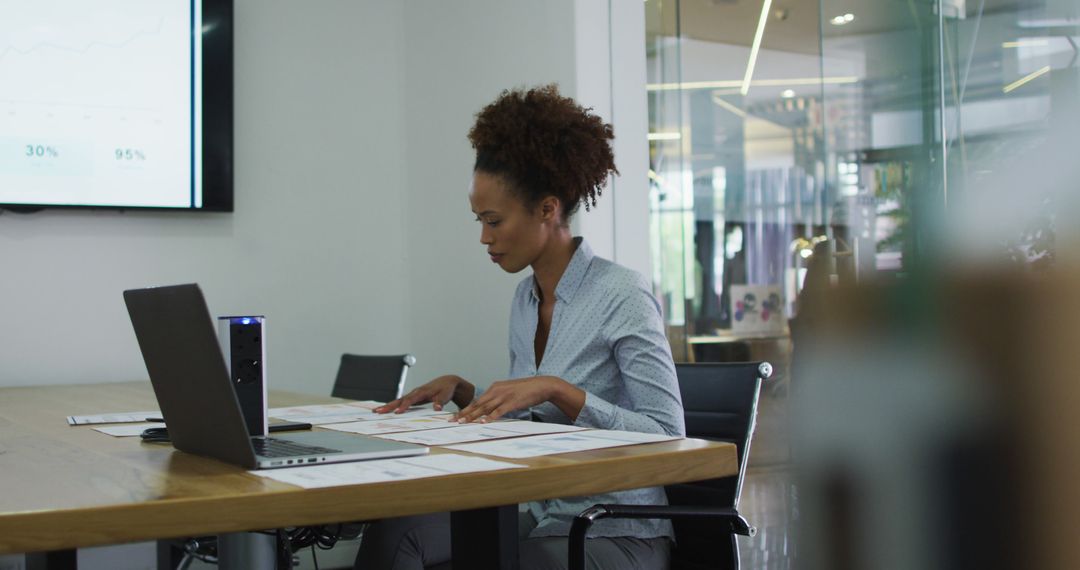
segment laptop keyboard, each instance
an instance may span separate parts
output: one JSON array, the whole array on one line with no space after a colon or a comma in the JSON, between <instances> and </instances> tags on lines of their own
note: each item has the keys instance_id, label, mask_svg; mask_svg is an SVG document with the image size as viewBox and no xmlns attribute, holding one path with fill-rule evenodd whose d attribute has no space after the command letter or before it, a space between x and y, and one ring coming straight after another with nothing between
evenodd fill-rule
<instances>
[{"instance_id":1,"label":"laptop keyboard","mask_svg":"<svg viewBox=\"0 0 1080 570\"><path fill-rule=\"evenodd\" d=\"M291 441L271 438L253 438L252 441L256 455L273 458L278 457L289 457L309 455L315 455L331 453L338 453L342 450L299 444Z\"/></svg>"}]
</instances>

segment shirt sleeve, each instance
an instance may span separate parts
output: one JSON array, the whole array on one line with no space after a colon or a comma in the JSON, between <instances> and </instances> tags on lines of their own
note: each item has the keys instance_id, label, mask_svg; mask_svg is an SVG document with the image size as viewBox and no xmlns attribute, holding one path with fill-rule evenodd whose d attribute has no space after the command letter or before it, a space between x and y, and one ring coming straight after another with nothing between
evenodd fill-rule
<instances>
[{"instance_id":1,"label":"shirt sleeve","mask_svg":"<svg viewBox=\"0 0 1080 570\"><path fill-rule=\"evenodd\" d=\"M659 304L640 277L637 286L614 303L605 323L605 333L620 372L629 407L622 407L587 391L585 404L574 423L579 426L650 433L661 433L674 436L685 436L685 428L682 403L669 344L666 338Z\"/></svg>"}]
</instances>

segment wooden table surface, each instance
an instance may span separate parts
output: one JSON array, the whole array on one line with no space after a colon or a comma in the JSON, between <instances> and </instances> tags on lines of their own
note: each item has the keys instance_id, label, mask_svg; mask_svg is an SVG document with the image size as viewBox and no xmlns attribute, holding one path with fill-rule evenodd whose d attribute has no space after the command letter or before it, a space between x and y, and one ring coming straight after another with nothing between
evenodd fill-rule
<instances>
[{"instance_id":1,"label":"wooden table surface","mask_svg":"<svg viewBox=\"0 0 1080 570\"><path fill-rule=\"evenodd\" d=\"M0 554L55 550L165 538L215 534L490 507L564 496L573 496L727 476L738 472L734 445L692 439L515 460L528 468L319 489L302 489L254 475L229 464L176 451L169 445L143 443L139 438L107 436L87 426L67 426L66 416L156 409L149 382L136 383L0 388ZM285 393L271 393L271 407L339 401L332 398ZM431 453L450 452L435 447Z\"/></svg>"}]
</instances>

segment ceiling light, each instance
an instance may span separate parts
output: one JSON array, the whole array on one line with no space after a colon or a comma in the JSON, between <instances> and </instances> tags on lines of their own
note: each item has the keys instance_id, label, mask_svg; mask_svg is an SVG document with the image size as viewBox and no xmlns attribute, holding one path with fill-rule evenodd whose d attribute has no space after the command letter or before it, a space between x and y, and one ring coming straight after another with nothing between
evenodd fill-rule
<instances>
[{"instance_id":1,"label":"ceiling light","mask_svg":"<svg viewBox=\"0 0 1080 570\"><path fill-rule=\"evenodd\" d=\"M1080 25L1080 19L1072 18L1058 18L1054 19L1021 20L1017 22L1018 27L1023 28L1044 28L1067 27L1071 27Z\"/></svg>"},{"instance_id":2,"label":"ceiling light","mask_svg":"<svg viewBox=\"0 0 1080 570\"><path fill-rule=\"evenodd\" d=\"M850 13L845 14L836 16L829 20L831 24L837 26L842 26L853 22L855 18L854 14Z\"/></svg>"},{"instance_id":3,"label":"ceiling light","mask_svg":"<svg viewBox=\"0 0 1080 570\"><path fill-rule=\"evenodd\" d=\"M840 84L856 84L860 79L855 76L834 76L832 77L812 77L751 80L750 85L756 87L777 87L804 86L808 85L815 86L825 84L829 85ZM739 80L721 80L717 81L704 81L661 83L647 84L647 91L663 91L682 90L739 88L743 81Z\"/></svg>"},{"instance_id":4,"label":"ceiling light","mask_svg":"<svg viewBox=\"0 0 1080 570\"><path fill-rule=\"evenodd\" d=\"M745 96L748 92L750 87L756 61L765 29L772 0L764 0L761 13L752 46L747 68L741 88L741 93Z\"/></svg>"},{"instance_id":5,"label":"ceiling light","mask_svg":"<svg viewBox=\"0 0 1080 570\"><path fill-rule=\"evenodd\" d=\"M736 106L725 100L719 94L713 93L712 100L715 104L737 116L744 119L748 116L746 112Z\"/></svg>"},{"instance_id":6,"label":"ceiling light","mask_svg":"<svg viewBox=\"0 0 1080 570\"><path fill-rule=\"evenodd\" d=\"M1005 42L1002 43L1002 48L1008 49L1012 48L1033 47L1047 46L1050 43L1045 39L1022 39L1017 41Z\"/></svg>"},{"instance_id":7,"label":"ceiling light","mask_svg":"<svg viewBox=\"0 0 1080 570\"><path fill-rule=\"evenodd\" d=\"M1046 66L1008 85L1003 88L1003 93L1008 93L1037 78L1047 73L1051 70L1051 66Z\"/></svg>"},{"instance_id":8,"label":"ceiling light","mask_svg":"<svg viewBox=\"0 0 1080 570\"><path fill-rule=\"evenodd\" d=\"M792 89L787 89L783 91L782 90L781 96L782 98L789 99L794 98L796 94L795 93Z\"/></svg>"}]
</instances>

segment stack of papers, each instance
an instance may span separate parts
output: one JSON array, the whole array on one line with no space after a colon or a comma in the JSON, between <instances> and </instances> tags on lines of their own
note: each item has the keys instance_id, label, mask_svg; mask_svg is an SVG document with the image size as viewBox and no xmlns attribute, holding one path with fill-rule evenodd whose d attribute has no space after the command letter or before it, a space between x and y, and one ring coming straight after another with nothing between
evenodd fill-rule
<instances>
[{"instance_id":1,"label":"stack of papers","mask_svg":"<svg viewBox=\"0 0 1080 570\"><path fill-rule=\"evenodd\" d=\"M251 471L252 474L305 488L314 488L415 479L474 472L489 471L525 467L517 464L455 454L437 454L417 457L318 465L270 470Z\"/></svg>"},{"instance_id":2,"label":"stack of papers","mask_svg":"<svg viewBox=\"0 0 1080 570\"><path fill-rule=\"evenodd\" d=\"M523 458L639 444L681 439L677 437L664 435L611 430L586 430L572 433L561 433L448 446L449 449L508 458Z\"/></svg>"}]
</instances>

